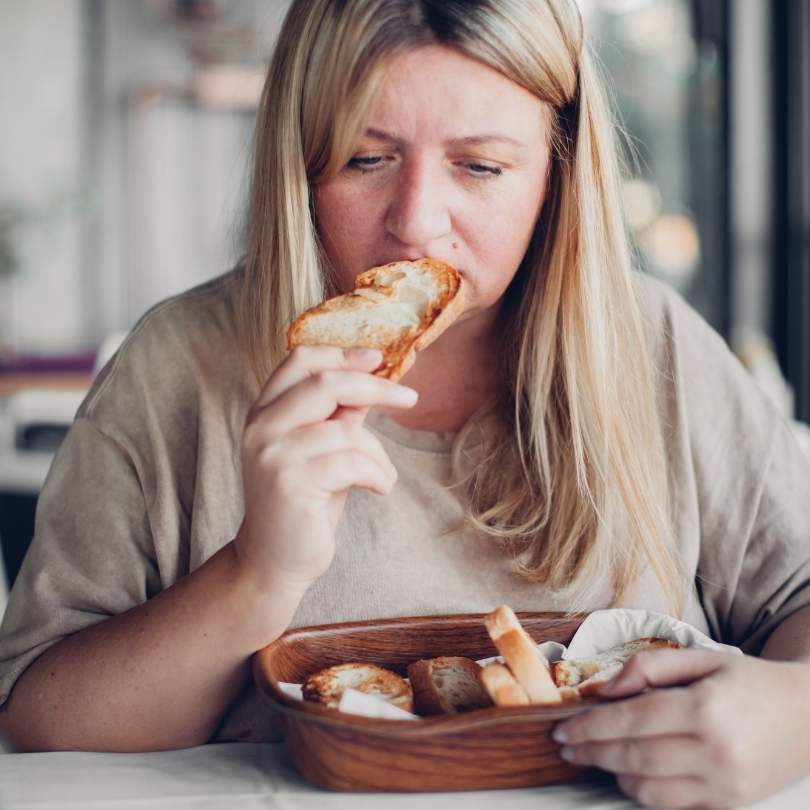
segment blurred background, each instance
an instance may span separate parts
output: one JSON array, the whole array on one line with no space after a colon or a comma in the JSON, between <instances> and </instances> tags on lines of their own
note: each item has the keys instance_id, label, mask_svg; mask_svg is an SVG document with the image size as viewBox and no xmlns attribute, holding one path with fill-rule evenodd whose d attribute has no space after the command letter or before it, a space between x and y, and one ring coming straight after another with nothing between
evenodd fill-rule
<instances>
[{"instance_id":1,"label":"blurred background","mask_svg":"<svg viewBox=\"0 0 810 810\"><path fill-rule=\"evenodd\" d=\"M35 503L49 464L93 376L141 314L157 301L225 271L242 255L252 128L265 70L287 3L282 0L0 0L0 363L0 565L12 581L32 533ZM810 422L810 37L810 0L579 0L586 26L609 81L627 138L626 159L633 172L625 184L624 202L642 267L680 290L724 337L793 424L800 441L810 448L805 423Z\"/></svg>"}]
</instances>

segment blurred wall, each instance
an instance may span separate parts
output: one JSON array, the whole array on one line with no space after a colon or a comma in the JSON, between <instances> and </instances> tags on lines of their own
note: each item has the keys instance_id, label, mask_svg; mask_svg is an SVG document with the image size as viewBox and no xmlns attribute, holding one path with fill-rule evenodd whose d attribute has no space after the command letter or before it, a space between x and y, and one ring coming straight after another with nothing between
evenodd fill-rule
<instances>
[{"instance_id":1,"label":"blurred wall","mask_svg":"<svg viewBox=\"0 0 810 810\"><path fill-rule=\"evenodd\" d=\"M251 142L255 111L247 108L210 107L200 103L190 92L196 66L177 31L145 13L145 3L95 2L91 17L100 43L95 104L100 120L97 182L104 204L99 209L94 245L97 252L98 284L96 330L99 334L130 325L153 303L227 270L240 255ZM278 24L271 7L285 4L267 3L265 38L274 40ZM238 8L251 19L254 5L241 3Z\"/></svg>"},{"instance_id":2,"label":"blurred wall","mask_svg":"<svg viewBox=\"0 0 810 810\"><path fill-rule=\"evenodd\" d=\"M12 278L0 274L0 346L17 353L70 353L96 347L108 333L129 329L152 304L228 270L241 255L255 104L203 98L196 91L201 76L211 67L236 66L261 78L288 1L249 0L215 4L218 15L209 21L174 19L179 4L150 0L38 0L0 4L0 118L9 124L0 128L0 214L4 203L20 214L12 233L18 268Z\"/></svg>"},{"instance_id":3,"label":"blurred wall","mask_svg":"<svg viewBox=\"0 0 810 810\"><path fill-rule=\"evenodd\" d=\"M80 202L83 166L83 68L82 51L83 29L81 0L38 0L34 2L0 2L0 50L3 66L0 76L0 211L13 225L14 251L18 268L14 276L0 275L0 345L27 346L32 350L56 351L85 339L84 269L82 265L83 215Z\"/></svg>"}]
</instances>

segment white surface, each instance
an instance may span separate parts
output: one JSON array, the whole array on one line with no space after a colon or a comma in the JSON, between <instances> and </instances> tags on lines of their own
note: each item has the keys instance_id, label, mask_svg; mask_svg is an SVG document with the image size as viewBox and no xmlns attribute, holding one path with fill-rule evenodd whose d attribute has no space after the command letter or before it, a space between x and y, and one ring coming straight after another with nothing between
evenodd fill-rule
<instances>
[{"instance_id":1,"label":"white surface","mask_svg":"<svg viewBox=\"0 0 810 810\"><path fill-rule=\"evenodd\" d=\"M636 806L621 796L608 779L583 784L502 791L419 794L379 794L333 793L310 786L293 769L282 744L231 743L167 752L143 754L99 754L72 752L0 755L0 809L5 810L146 810L259 810L263 808L288 808L296 810L368 810L409 808L446 810L509 810L516 807L537 810L622 810ZM810 806L810 777L766 801L749 807L759 810L791 810Z\"/></svg>"}]
</instances>

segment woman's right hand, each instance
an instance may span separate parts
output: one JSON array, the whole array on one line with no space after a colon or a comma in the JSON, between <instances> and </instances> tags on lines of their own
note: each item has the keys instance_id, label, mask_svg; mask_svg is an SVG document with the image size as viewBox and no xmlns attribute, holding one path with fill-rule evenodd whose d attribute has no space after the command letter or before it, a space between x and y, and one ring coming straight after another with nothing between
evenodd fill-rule
<instances>
[{"instance_id":1,"label":"woman's right hand","mask_svg":"<svg viewBox=\"0 0 810 810\"><path fill-rule=\"evenodd\" d=\"M272 374L247 417L241 449L245 511L244 520L233 543L240 571L261 589L282 585L302 592L330 567L335 551L334 533L349 489L355 485L383 495L392 491L397 472L377 438L362 425L370 406L410 408L416 403L416 391L370 374L381 362L381 352L330 347L296 347Z\"/></svg>"}]
</instances>

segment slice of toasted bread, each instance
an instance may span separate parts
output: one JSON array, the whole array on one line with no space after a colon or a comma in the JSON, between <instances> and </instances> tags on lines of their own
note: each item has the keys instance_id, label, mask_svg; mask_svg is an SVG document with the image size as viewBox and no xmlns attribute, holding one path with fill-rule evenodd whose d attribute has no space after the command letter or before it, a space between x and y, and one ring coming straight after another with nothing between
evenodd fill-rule
<instances>
[{"instance_id":1,"label":"slice of toasted bread","mask_svg":"<svg viewBox=\"0 0 810 810\"><path fill-rule=\"evenodd\" d=\"M300 345L327 345L345 348L376 348L382 351L383 359L375 374L397 382L414 363L416 352L426 348L460 315L463 308L463 288L461 275L451 266L432 259L422 259L417 261L401 261L369 269L356 278L354 292L329 299L301 314L289 328L287 336L288 350Z\"/></svg>"},{"instance_id":2,"label":"slice of toasted bread","mask_svg":"<svg viewBox=\"0 0 810 810\"><path fill-rule=\"evenodd\" d=\"M408 666L408 675L413 691L415 709L418 714L430 715L462 712L492 706L492 701L479 679L480 666L474 661L462 656L442 656L433 659L419 660Z\"/></svg>"},{"instance_id":3,"label":"slice of toasted bread","mask_svg":"<svg viewBox=\"0 0 810 810\"><path fill-rule=\"evenodd\" d=\"M369 663L349 663L324 669L309 676L301 688L304 699L320 703L331 708L337 708L344 690L350 689L378 696L406 711L413 712L413 694L410 685L400 676L394 672Z\"/></svg>"},{"instance_id":4,"label":"slice of toasted bread","mask_svg":"<svg viewBox=\"0 0 810 810\"><path fill-rule=\"evenodd\" d=\"M552 704L561 702L561 697L556 685L551 676L549 665L546 659L539 651L535 643L519 622L512 609L505 605L497 608L485 617L485 626L493 642L517 681L527 694L532 704Z\"/></svg>"},{"instance_id":5,"label":"slice of toasted bread","mask_svg":"<svg viewBox=\"0 0 810 810\"><path fill-rule=\"evenodd\" d=\"M644 650L663 648L680 648L679 643L660 638L645 637L621 644L588 658L556 661L551 666L551 675L566 700L595 694L600 687L618 675L625 663L635 654Z\"/></svg>"},{"instance_id":6,"label":"slice of toasted bread","mask_svg":"<svg viewBox=\"0 0 810 810\"><path fill-rule=\"evenodd\" d=\"M529 705L530 701L525 691L515 679L511 672L505 665L493 662L481 668L479 675L480 681L496 705L500 707L520 706Z\"/></svg>"}]
</instances>

